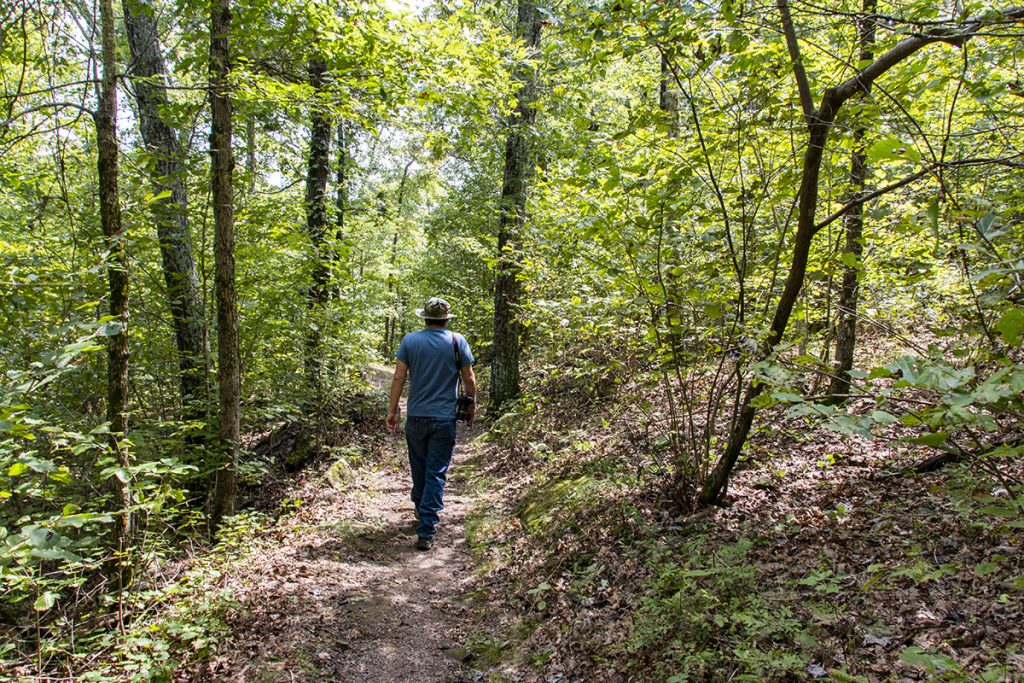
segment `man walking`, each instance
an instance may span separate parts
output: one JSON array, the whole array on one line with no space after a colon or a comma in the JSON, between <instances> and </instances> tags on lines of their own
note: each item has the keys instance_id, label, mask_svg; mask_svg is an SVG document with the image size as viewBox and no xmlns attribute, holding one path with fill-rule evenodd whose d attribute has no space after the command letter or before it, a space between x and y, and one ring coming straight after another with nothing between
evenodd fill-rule
<instances>
[{"instance_id":1,"label":"man walking","mask_svg":"<svg viewBox=\"0 0 1024 683\"><path fill-rule=\"evenodd\" d=\"M396 433L400 422L399 402L406 377L410 379L405 431L412 477L412 498L418 518L416 549L428 550L432 547L443 499L446 475L455 447L457 388L459 376L463 380L465 394L473 399L468 416L469 424L475 417L476 382L472 367L474 359L465 338L447 330L448 321L454 317L447 301L435 297L427 300L423 309L418 309L415 313L427 323L425 329L405 335L396 354L396 369L392 380L386 425L390 433Z\"/></svg>"}]
</instances>

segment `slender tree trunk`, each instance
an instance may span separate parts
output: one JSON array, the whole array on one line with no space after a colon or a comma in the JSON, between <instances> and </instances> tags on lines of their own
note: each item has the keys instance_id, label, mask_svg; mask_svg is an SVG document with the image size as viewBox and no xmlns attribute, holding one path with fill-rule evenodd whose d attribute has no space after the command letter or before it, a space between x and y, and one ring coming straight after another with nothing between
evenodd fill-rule
<instances>
[{"instance_id":1,"label":"slender tree trunk","mask_svg":"<svg viewBox=\"0 0 1024 683\"><path fill-rule=\"evenodd\" d=\"M679 105L679 94L675 88L674 77L668 55L661 52L660 57L659 98L659 107L668 119L668 138L673 139L678 138L680 134Z\"/></svg>"},{"instance_id":2,"label":"slender tree trunk","mask_svg":"<svg viewBox=\"0 0 1024 683\"><path fill-rule=\"evenodd\" d=\"M389 312L385 318L384 338L382 351L386 357L390 357L395 349L398 302L394 272L397 263L400 228L396 225L391 242L391 250L389 260L389 269L387 287L387 300L389 305L394 307L394 312Z\"/></svg>"},{"instance_id":3,"label":"slender tree trunk","mask_svg":"<svg viewBox=\"0 0 1024 683\"><path fill-rule=\"evenodd\" d=\"M337 143L338 157L335 184L335 206L336 210L335 223L335 237L332 255L333 259L332 268L335 284L332 290L333 297L340 298L342 276L345 271L342 257L344 252L345 228L345 215L347 211L348 196L347 192L349 156L348 151L348 128L345 121L337 125Z\"/></svg>"},{"instance_id":4,"label":"slender tree trunk","mask_svg":"<svg viewBox=\"0 0 1024 683\"><path fill-rule=\"evenodd\" d=\"M398 257L398 246L404 214L405 193L409 170L416 159L410 159L404 167L398 191L397 204L397 220L392 238L388 277L388 304L394 307L394 312L387 315L385 319L385 325L383 351L387 358L394 352L397 339L397 319L402 297L401 293L397 291L397 284L395 273Z\"/></svg>"},{"instance_id":5,"label":"slender tree trunk","mask_svg":"<svg viewBox=\"0 0 1024 683\"><path fill-rule=\"evenodd\" d=\"M151 206L160 245L166 290L175 334L179 364L182 417L187 420L205 419L209 400L208 379L206 369L207 335L187 211L187 197L181 151L176 131L163 120L159 111L170 102L165 86L166 70L160 47L154 10L148 0L123 0L124 21L132 55L131 71L141 134L152 160L151 173L155 195L168 195L152 202Z\"/></svg>"},{"instance_id":6,"label":"slender tree trunk","mask_svg":"<svg viewBox=\"0 0 1024 683\"><path fill-rule=\"evenodd\" d=\"M339 244L344 237L345 217L347 206L347 167L349 162L348 155L348 134L346 125L344 122L337 125L337 143L338 157L335 182L336 232L335 237Z\"/></svg>"},{"instance_id":7,"label":"slender tree trunk","mask_svg":"<svg viewBox=\"0 0 1024 683\"><path fill-rule=\"evenodd\" d=\"M210 137L212 198L215 229L215 280L218 332L218 360L219 406L218 444L219 460L216 471L211 511L212 525L217 526L224 516L234 513L236 506L236 477L240 424L240 371L237 296L235 284L233 187L232 114L228 77L231 68L229 34L231 19L230 0L211 0L210 95L212 120Z\"/></svg>"},{"instance_id":8,"label":"slender tree trunk","mask_svg":"<svg viewBox=\"0 0 1024 683\"><path fill-rule=\"evenodd\" d=\"M311 136L308 160L305 199L308 232L313 250L312 282L307 292L307 308L310 323L305 340L305 365L308 386L312 396L318 406L323 395L322 325L320 319L329 296L328 289L331 259L327 242L328 228L326 196L330 165L331 124L322 105L315 98L311 107ZM314 98L321 93L325 85L326 66L322 60L314 59L308 66L309 79L315 93Z\"/></svg>"},{"instance_id":9,"label":"slender tree trunk","mask_svg":"<svg viewBox=\"0 0 1024 683\"><path fill-rule=\"evenodd\" d=\"M107 265L109 296L109 314L118 328L108 338L108 373L107 418L110 424L110 445L118 460L124 476L112 476L109 480L117 513L114 529L114 545L119 555L129 548L134 530L134 515L128 511L132 504L130 484L130 459L126 444L128 432L129 304L129 267L119 199L119 155L117 135L116 46L115 22L112 0L100 0L101 59L102 69L98 110L95 117L98 146L98 175L100 191L100 217L107 250ZM122 583L128 582L121 570ZM125 565L118 563L122 571Z\"/></svg>"},{"instance_id":10,"label":"slender tree trunk","mask_svg":"<svg viewBox=\"0 0 1024 683\"><path fill-rule=\"evenodd\" d=\"M816 110L810 98L810 88L801 65L794 28L789 16L787 0L777 0L800 94L803 111L807 112L808 136L803 162L797 218L797 229L793 245L792 261L783 292L778 302L768 335L758 360L768 360L782 339L804 280L812 241L819 229L815 224L821 166L830 130L840 109L854 94L866 92L875 80L926 46L936 42L947 42L960 46L985 24L979 21L970 26L956 29L940 28L905 38L844 82L824 92L820 106ZM713 504L719 501L748 436L756 412L755 399L766 389L766 384L753 378L746 387L742 403L725 449L702 488L699 501L702 505ZM1001 15L993 14L987 18L993 22L1008 16L1019 21L1024 15L1024 8L1014 8Z\"/></svg>"},{"instance_id":11,"label":"slender tree trunk","mask_svg":"<svg viewBox=\"0 0 1024 683\"><path fill-rule=\"evenodd\" d=\"M519 276L521 265L519 250L525 222L527 188L532 170L530 147L531 132L536 116L535 108L537 75L535 69L526 67L517 75L521 83L517 97L517 107L510 119L506 148L498 234L498 257L494 299L493 358L490 393L491 412L500 413L502 404L520 395L520 348L521 326L517 318L521 300ZM540 44L541 20L534 0L519 0L516 35L531 51Z\"/></svg>"},{"instance_id":12,"label":"slender tree trunk","mask_svg":"<svg viewBox=\"0 0 1024 683\"><path fill-rule=\"evenodd\" d=\"M248 187L248 192L250 195L255 192L257 176L256 119L254 114L250 114L246 119L246 160L245 164Z\"/></svg>"},{"instance_id":13,"label":"slender tree trunk","mask_svg":"<svg viewBox=\"0 0 1024 683\"><path fill-rule=\"evenodd\" d=\"M847 215L844 266L838 311L835 368L827 394L833 402L841 403L849 393L856 343L856 329L859 298L859 287L863 274L863 202L858 202ZM852 197L856 199L864 197L867 172L865 148L865 129L863 123L854 130L854 149L851 159L850 184ZM876 0L863 0L864 16L861 20L859 30L862 63L872 60L874 56L872 48L875 36L875 16Z\"/></svg>"}]
</instances>

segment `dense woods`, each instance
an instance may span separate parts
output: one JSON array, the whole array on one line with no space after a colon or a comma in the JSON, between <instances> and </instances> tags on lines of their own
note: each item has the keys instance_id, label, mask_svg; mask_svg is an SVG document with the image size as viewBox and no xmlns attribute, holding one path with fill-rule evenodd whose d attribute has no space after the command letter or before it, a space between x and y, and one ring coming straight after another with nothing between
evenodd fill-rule
<instances>
[{"instance_id":1,"label":"dense woods","mask_svg":"<svg viewBox=\"0 0 1024 683\"><path fill-rule=\"evenodd\" d=\"M482 626L469 645L485 680L917 680L1018 680L1024 673L1019 617L1024 597L1024 426L1024 8L1013 4L869 0L688 3L646 0L326 3L145 0L87 3L41 0L0 6L0 388L0 675L16 680L199 680L230 620L232 598L210 590L232 559L302 506L288 485L317 473L382 468L385 398L370 369L391 362L401 336L418 325L411 311L435 294L449 300L477 357L486 433L475 442L483 498L470 535L484 588L505 617ZM905 555L841 560L817 554L784 582L766 568L787 564L770 533L815 550L831 543L787 528L850 521L847 547L882 546L890 521L913 506L915 489L932 496ZM964 631L935 637L857 632L865 602L900 602L885 591L947 588L962 607ZM799 612L805 590L832 616ZM847 461L872 470L860 480L834 469ZM953 543L958 561L924 549Z\"/></svg>"}]
</instances>

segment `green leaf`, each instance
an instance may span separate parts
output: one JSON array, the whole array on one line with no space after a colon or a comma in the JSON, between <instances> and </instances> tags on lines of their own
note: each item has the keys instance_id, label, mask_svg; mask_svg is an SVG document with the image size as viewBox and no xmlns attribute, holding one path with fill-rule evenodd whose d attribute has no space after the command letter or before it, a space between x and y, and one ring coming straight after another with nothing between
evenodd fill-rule
<instances>
[{"instance_id":1,"label":"green leaf","mask_svg":"<svg viewBox=\"0 0 1024 683\"><path fill-rule=\"evenodd\" d=\"M55 546L59 539L59 535L47 528L34 525L30 525L22 528L22 534L26 539L28 545L38 548L49 548Z\"/></svg>"},{"instance_id":2,"label":"green leaf","mask_svg":"<svg viewBox=\"0 0 1024 683\"><path fill-rule=\"evenodd\" d=\"M893 372L889 368L885 367L877 367L872 369L866 378L869 380L881 378L888 378L892 376Z\"/></svg>"},{"instance_id":3,"label":"green leaf","mask_svg":"<svg viewBox=\"0 0 1024 683\"><path fill-rule=\"evenodd\" d=\"M996 563L988 562L977 565L974 569L974 574L979 577L983 577L998 571L999 567Z\"/></svg>"},{"instance_id":4,"label":"green leaf","mask_svg":"<svg viewBox=\"0 0 1024 683\"><path fill-rule=\"evenodd\" d=\"M61 548L37 549L32 550L29 554L33 557L45 560L63 560L67 562L77 562L81 560L80 556L67 550Z\"/></svg>"},{"instance_id":5,"label":"green leaf","mask_svg":"<svg viewBox=\"0 0 1024 683\"><path fill-rule=\"evenodd\" d=\"M935 432L921 435L907 440L908 442L923 445L934 447L939 447L945 444L949 437L949 434L942 432Z\"/></svg>"},{"instance_id":6,"label":"green leaf","mask_svg":"<svg viewBox=\"0 0 1024 683\"><path fill-rule=\"evenodd\" d=\"M21 462L17 462L10 466L7 472L7 476L12 477L16 477L20 476L31 469L28 466Z\"/></svg>"},{"instance_id":7,"label":"green leaf","mask_svg":"<svg viewBox=\"0 0 1024 683\"><path fill-rule=\"evenodd\" d=\"M102 325L99 329L99 333L104 336L109 337L119 336L123 330L123 324L120 322L109 322Z\"/></svg>"},{"instance_id":8,"label":"green leaf","mask_svg":"<svg viewBox=\"0 0 1024 683\"><path fill-rule=\"evenodd\" d=\"M83 353L103 349L103 345L97 345L93 340L89 340L85 341L81 341L65 346L63 350L63 354L69 356L74 356Z\"/></svg>"},{"instance_id":9,"label":"green leaf","mask_svg":"<svg viewBox=\"0 0 1024 683\"><path fill-rule=\"evenodd\" d=\"M995 329L1008 345L1013 346L1019 345L1023 336L1024 338L1024 310L1018 308L1014 308L1007 312L995 325Z\"/></svg>"},{"instance_id":10,"label":"green leaf","mask_svg":"<svg viewBox=\"0 0 1024 683\"><path fill-rule=\"evenodd\" d=\"M883 411L874 411L870 413L870 418L877 423L884 425L891 425L899 422L898 418L887 412Z\"/></svg>"},{"instance_id":11,"label":"green leaf","mask_svg":"<svg viewBox=\"0 0 1024 683\"><path fill-rule=\"evenodd\" d=\"M913 148L897 138L887 138L876 141L867 151L867 155L872 161L889 160L910 160L915 161L919 160L919 156Z\"/></svg>"},{"instance_id":12,"label":"green leaf","mask_svg":"<svg viewBox=\"0 0 1024 683\"><path fill-rule=\"evenodd\" d=\"M1014 506L1008 505L991 505L983 507L976 511L981 514L1006 518L1010 518L1017 517L1020 513Z\"/></svg>"},{"instance_id":13,"label":"green leaf","mask_svg":"<svg viewBox=\"0 0 1024 683\"><path fill-rule=\"evenodd\" d=\"M34 607L36 611L47 611L54 606L56 599L56 595L49 591L45 591L35 602Z\"/></svg>"}]
</instances>

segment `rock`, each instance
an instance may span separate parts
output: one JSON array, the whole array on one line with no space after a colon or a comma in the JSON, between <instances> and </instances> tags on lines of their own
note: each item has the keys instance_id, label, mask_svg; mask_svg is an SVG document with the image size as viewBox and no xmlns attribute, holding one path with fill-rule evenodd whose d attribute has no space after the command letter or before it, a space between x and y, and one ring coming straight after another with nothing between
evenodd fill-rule
<instances>
[{"instance_id":1,"label":"rock","mask_svg":"<svg viewBox=\"0 0 1024 683\"><path fill-rule=\"evenodd\" d=\"M828 677L828 673L820 664L812 663L807 666L806 671L812 678L816 679Z\"/></svg>"}]
</instances>

